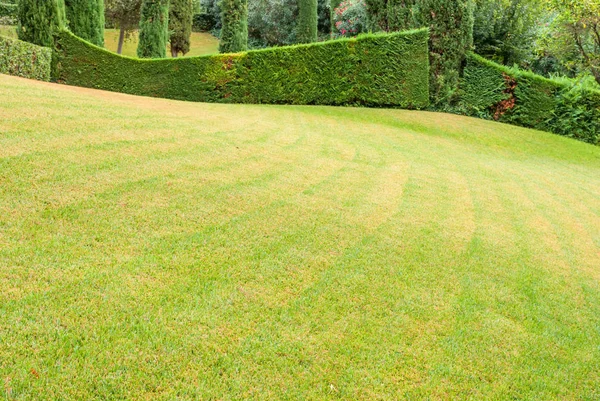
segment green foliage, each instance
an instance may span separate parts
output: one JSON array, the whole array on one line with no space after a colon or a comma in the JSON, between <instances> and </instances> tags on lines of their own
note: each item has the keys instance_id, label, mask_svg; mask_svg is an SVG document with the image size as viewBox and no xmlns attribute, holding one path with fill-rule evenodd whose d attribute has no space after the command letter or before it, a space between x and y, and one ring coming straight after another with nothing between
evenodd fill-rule
<instances>
[{"instance_id":1,"label":"green foliage","mask_svg":"<svg viewBox=\"0 0 600 401\"><path fill-rule=\"evenodd\" d=\"M104 27L105 23L104 10L104 0L64 0L67 20L69 29L76 35L98 46L104 46Z\"/></svg>"},{"instance_id":2,"label":"green foliage","mask_svg":"<svg viewBox=\"0 0 600 401\"><path fill-rule=\"evenodd\" d=\"M366 6L364 0L344 0L334 10L334 23L336 36L349 37L357 36L367 30L367 23L368 19L367 15Z\"/></svg>"},{"instance_id":3,"label":"green foliage","mask_svg":"<svg viewBox=\"0 0 600 401\"><path fill-rule=\"evenodd\" d=\"M248 44L248 7L247 0L224 0L221 2L222 16L222 25L219 49L220 53L235 53L247 50Z\"/></svg>"},{"instance_id":4,"label":"green foliage","mask_svg":"<svg viewBox=\"0 0 600 401\"><path fill-rule=\"evenodd\" d=\"M428 105L428 82L427 29L386 35L366 35L353 39L342 39L328 42L252 51L246 53L159 60L141 60L118 56L81 40L65 30L58 35L57 68L53 74L53 79L66 84L141 95L192 101L238 103L303 104L385 106L412 108L422 108Z\"/></svg>"},{"instance_id":5,"label":"green foliage","mask_svg":"<svg viewBox=\"0 0 600 401\"><path fill-rule=\"evenodd\" d=\"M477 53L487 58L506 65L521 64L531 56L538 33L538 24L544 10L541 5L541 0L477 0L474 28L474 46Z\"/></svg>"},{"instance_id":6,"label":"green foliage","mask_svg":"<svg viewBox=\"0 0 600 401\"><path fill-rule=\"evenodd\" d=\"M436 105L446 104L453 101L458 87L459 79L466 52L472 48L473 41L474 5L473 0L366 0L369 17L369 25L371 30L395 31L420 27L430 27L431 101Z\"/></svg>"},{"instance_id":7,"label":"green foliage","mask_svg":"<svg viewBox=\"0 0 600 401\"><path fill-rule=\"evenodd\" d=\"M192 0L170 0L169 13L169 26L171 51L174 56L180 53L185 55L190 51L190 40L192 28L193 6Z\"/></svg>"},{"instance_id":8,"label":"green foliage","mask_svg":"<svg viewBox=\"0 0 600 401\"><path fill-rule=\"evenodd\" d=\"M600 91L592 90L563 81L550 80L526 71L505 67L487 60L471 53L468 60L461 88L461 102L466 114L496 120L521 126L544 130L571 137L593 144L600 144Z\"/></svg>"},{"instance_id":9,"label":"green foliage","mask_svg":"<svg viewBox=\"0 0 600 401\"><path fill-rule=\"evenodd\" d=\"M169 24L168 20L169 14L169 0L143 0L141 8L141 16L139 26L139 40L137 52L138 57L143 58L166 58L166 49L169 36L168 28Z\"/></svg>"},{"instance_id":10,"label":"green foliage","mask_svg":"<svg viewBox=\"0 0 600 401\"><path fill-rule=\"evenodd\" d=\"M65 26L66 21L64 0L20 0L18 4L18 24L17 31L19 39L41 46L52 47L54 43L53 35Z\"/></svg>"},{"instance_id":11,"label":"green foliage","mask_svg":"<svg viewBox=\"0 0 600 401\"><path fill-rule=\"evenodd\" d=\"M297 43L307 43L316 42L318 38L318 0L298 0L298 10L299 8L298 24L296 28Z\"/></svg>"},{"instance_id":12,"label":"green foliage","mask_svg":"<svg viewBox=\"0 0 600 401\"><path fill-rule=\"evenodd\" d=\"M203 12L194 15L192 21L192 31L197 32L209 32L213 30L216 25L216 21L212 14Z\"/></svg>"},{"instance_id":13,"label":"green foliage","mask_svg":"<svg viewBox=\"0 0 600 401\"><path fill-rule=\"evenodd\" d=\"M8 38L0 36L0 73L44 81L49 81L51 68L52 54L52 50L48 48L35 45L15 39Z\"/></svg>"},{"instance_id":14,"label":"green foliage","mask_svg":"<svg viewBox=\"0 0 600 401\"><path fill-rule=\"evenodd\" d=\"M18 6L15 4L0 2L0 18L4 18L3 17L12 19L17 17L17 10Z\"/></svg>"}]
</instances>

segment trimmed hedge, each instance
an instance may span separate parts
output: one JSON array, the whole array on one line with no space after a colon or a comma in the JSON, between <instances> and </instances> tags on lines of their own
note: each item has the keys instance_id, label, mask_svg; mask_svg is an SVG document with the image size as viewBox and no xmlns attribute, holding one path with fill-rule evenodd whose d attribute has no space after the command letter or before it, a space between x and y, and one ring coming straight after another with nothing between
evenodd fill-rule
<instances>
[{"instance_id":1,"label":"trimmed hedge","mask_svg":"<svg viewBox=\"0 0 600 401\"><path fill-rule=\"evenodd\" d=\"M353 39L342 39L328 42L260 50L243 53L174 59L144 60L122 57L83 41L67 31L56 34L56 55L53 79L61 83L139 95L203 102L386 106L409 108L425 108L429 98L428 30L422 29L413 31L390 34L368 35Z\"/></svg>"},{"instance_id":2,"label":"trimmed hedge","mask_svg":"<svg viewBox=\"0 0 600 401\"><path fill-rule=\"evenodd\" d=\"M12 18L16 18L17 16L17 8L18 8L17 4L13 4L0 2L0 18L5 17Z\"/></svg>"},{"instance_id":3,"label":"trimmed hedge","mask_svg":"<svg viewBox=\"0 0 600 401\"><path fill-rule=\"evenodd\" d=\"M461 87L461 104L466 114L479 117L551 132L594 144L600 144L600 92L548 79L532 73L502 66L474 54L469 54Z\"/></svg>"},{"instance_id":4,"label":"trimmed hedge","mask_svg":"<svg viewBox=\"0 0 600 401\"><path fill-rule=\"evenodd\" d=\"M44 81L49 81L51 74L52 50L48 48L38 46L15 39L8 38L0 36L0 73Z\"/></svg>"}]
</instances>

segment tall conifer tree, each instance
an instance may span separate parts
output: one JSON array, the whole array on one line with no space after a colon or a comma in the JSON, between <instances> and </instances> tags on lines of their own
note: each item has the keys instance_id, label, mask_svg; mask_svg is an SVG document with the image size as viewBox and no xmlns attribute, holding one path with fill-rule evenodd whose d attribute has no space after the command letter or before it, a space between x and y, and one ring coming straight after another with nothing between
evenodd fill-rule
<instances>
[{"instance_id":1,"label":"tall conifer tree","mask_svg":"<svg viewBox=\"0 0 600 401\"><path fill-rule=\"evenodd\" d=\"M298 0L299 12L297 30L297 39L298 43L307 43L316 42L318 38L317 28L318 26L318 0Z\"/></svg>"},{"instance_id":2,"label":"tall conifer tree","mask_svg":"<svg viewBox=\"0 0 600 401\"><path fill-rule=\"evenodd\" d=\"M65 3L66 17L69 28L74 34L98 46L104 46L104 27L105 23L104 14L104 0L64 0Z\"/></svg>"},{"instance_id":3,"label":"tall conifer tree","mask_svg":"<svg viewBox=\"0 0 600 401\"><path fill-rule=\"evenodd\" d=\"M192 23L194 7L193 0L170 0L169 15L169 20L170 44L172 56L175 57L180 53L184 55L190 51L190 40L192 28Z\"/></svg>"},{"instance_id":4,"label":"tall conifer tree","mask_svg":"<svg viewBox=\"0 0 600 401\"><path fill-rule=\"evenodd\" d=\"M165 58L167 44L169 37L168 29L169 5L169 0L144 0L141 7L141 15L139 27L139 41L137 51L138 58Z\"/></svg>"},{"instance_id":5,"label":"tall conifer tree","mask_svg":"<svg viewBox=\"0 0 600 401\"><path fill-rule=\"evenodd\" d=\"M222 23L221 38L218 50L222 53L227 53L238 52L247 50L248 42L248 9L247 0L222 0L221 4L222 14Z\"/></svg>"},{"instance_id":6,"label":"tall conifer tree","mask_svg":"<svg viewBox=\"0 0 600 401\"><path fill-rule=\"evenodd\" d=\"M18 7L18 24L17 31L19 39L42 46L53 47L54 43L53 33L64 27L66 22L64 0L20 0Z\"/></svg>"}]
</instances>

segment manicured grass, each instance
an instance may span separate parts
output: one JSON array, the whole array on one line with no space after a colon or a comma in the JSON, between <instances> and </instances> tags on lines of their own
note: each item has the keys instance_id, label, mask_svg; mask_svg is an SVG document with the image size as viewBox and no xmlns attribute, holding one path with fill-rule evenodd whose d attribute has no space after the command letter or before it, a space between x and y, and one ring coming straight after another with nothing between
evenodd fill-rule
<instances>
[{"instance_id":1,"label":"manicured grass","mask_svg":"<svg viewBox=\"0 0 600 401\"><path fill-rule=\"evenodd\" d=\"M191 39L191 47L190 52L185 56L199 56L218 53L218 39L207 33L201 33L193 32ZM119 31L114 29L107 29L105 32L105 48L114 52L117 52ZM136 33L124 42L123 51L123 55L133 57L137 57L137 52L136 54L138 39L137 33ZM0 26L0 35L17 38L14 26ZM170 49L168 52L170 58Z\"/></svg>"},{"instance_id":2,"label":"manicured grass","mask_svg":"<svg viewBox=\"0 0 600 401\"><path fill-rule=\"evenodd\" d=\"M452 115L395 110L202 104L143 98L40 83L0 75L0 358L0 387L7 400L242 400L347 400L450 399L595 400L600 398L600 148L546 133Z\"/></svg>"}]
</instances>

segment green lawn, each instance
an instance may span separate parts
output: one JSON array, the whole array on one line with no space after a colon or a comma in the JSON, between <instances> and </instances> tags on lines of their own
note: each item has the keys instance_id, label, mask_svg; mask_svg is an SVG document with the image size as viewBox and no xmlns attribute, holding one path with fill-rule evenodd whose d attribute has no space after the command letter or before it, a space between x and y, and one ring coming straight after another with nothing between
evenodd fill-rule
<instances>
[{"instance_id":1,"label":"green lawn","mask_svg":"<svg viewBox=\"0 0 600 401\"><path fill-rule=\"evenodd\" d=\"M546 133L457 116L401 110L201 104L143 98L34 82L0 75L0 393L8 400L468 400L600 400L600 148Z\"/></svg>"},{"instance_id":2,"label":"green lawn","mask_svg":"<svg viewBox=\"0 0 600 401\"><path fill-rule=\"evenodd\" d=\"M207 33L201 33L193 32L191 39L191 47L190 52L185 56L199 56L218 53L218 39ZM119 31L114 29L107 29L105 32L105 48L114 52L117 52ZM137 57L136 53L138 40L137 33L135 33L132 37L125 41L123 48L123 55L134 57ZM0 35L17 38L14 26L0 26ZM170 49L168 52L170 58Z\"/></svg>"}]
</instances>

